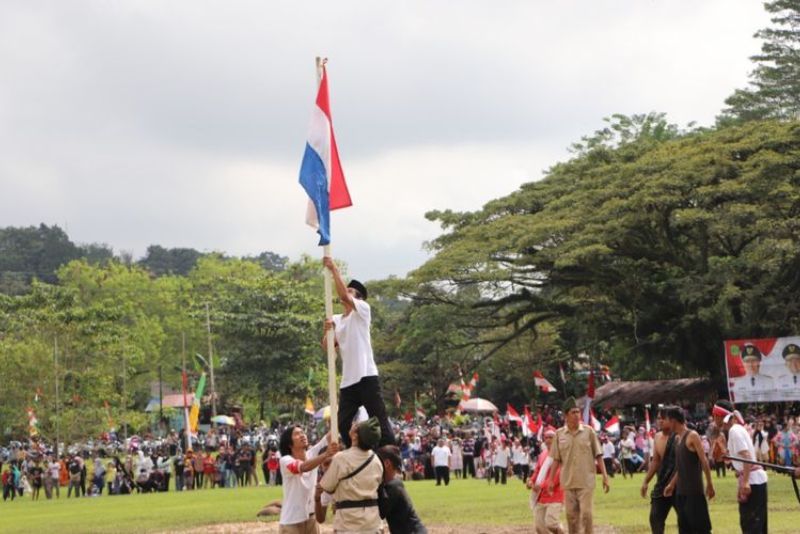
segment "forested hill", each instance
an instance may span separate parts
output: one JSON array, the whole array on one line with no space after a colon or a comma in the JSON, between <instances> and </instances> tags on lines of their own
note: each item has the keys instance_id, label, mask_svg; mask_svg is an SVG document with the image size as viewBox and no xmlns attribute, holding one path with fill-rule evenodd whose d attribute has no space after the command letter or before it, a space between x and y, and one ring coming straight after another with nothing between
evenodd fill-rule
<instances>
[{"instance_id":1,"label":"forested hill","mask_svg":"<svg viewBox=\"0 0 800 534\"><path fill-rule=\"evenodd\" d=\"M51 283L57 283L56 271L59 267L77 259L85 259L90 263L99 264L114 259L126 264L138 264L157 277L168 274L187 275L201 257L209 255L192 248L167 248L157 245L149 246L144 257L135 261L130 253L123 252L116 255L110 245L102 243L81 244L73 242L64 230L56 225L41 224L37 226L0 228L0 293L11 294L21 294L27 292L33 279ZM269 270L281 270L285 268L288 258L266 251L256 256L241 258L255 262Z\"/></svg>"}]
</instances>

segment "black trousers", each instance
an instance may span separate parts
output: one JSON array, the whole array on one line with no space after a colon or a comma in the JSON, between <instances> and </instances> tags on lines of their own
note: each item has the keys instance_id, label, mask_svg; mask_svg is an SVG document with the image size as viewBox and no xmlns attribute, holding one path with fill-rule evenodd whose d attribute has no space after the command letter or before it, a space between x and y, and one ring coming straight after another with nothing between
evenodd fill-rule
<instances>
[{"instance_id":1,"label":"black trousers","mask_svg":"<svg viewBox=\"0 0 800 534\"><path fill-rule=\"evenodd\" d=\"M670 510L674 507L674 502L672 497L653 497L651 500L651 504L649 520L652 534L664 534L665 530L665 523Z\"/></svg>"},{"instance_id":2,"label":"black trousers","mask_svg":"<svg viewBox=\"0 0 800 534\"><path fill-rule=\"evenodd\" d=\"M440 485L443 480L445 485L449 485L449 479L450 481L449 472L449 467L445 466L438 466L434 467L436 479L436 486Z\"/></svg>"},{"instance_id":3,"label":"black trousers","mask_svg":"<svg viewBox=\"0 0 800 534\"><path fill-rule=\"evenodd\" d=\"M740 526L743 534L767 534L767 483L762 484L751 485L751 494L747 502L739 504L740 522Z\"/></svg>"},{"instance_id":4,"label":"black trousers","mask_svg":"<svg viewBox=\"0 0 800 534\"><path fill-rule=\"evenodd\" d=\"M507 481L507 467L493 466L493 471L495 484L499 483L499 482L505 485Z\"/></svg>"},{"instance_id":5,"label":"black trousers","mask_svg":"<svg viewBox=\"0 0 800 534\"><path fill-rule=\"evenodd\" d=\"M474 455L463 455L463 469L462 474L463 478L467 478L467 474L471 474L472 477L475 478Z\"/></svg>"},{"instance_id":6,"label":"black trousers","mask_svg":"<svg viewBox=\"0 0 800 534\"><path fill-rule=\"evenodd\" d=\"M603 460L608 476L613 478L615 473L614 467L613 458L608 458L604 457Z\"/></svg>"},{"instance_id":7,"label":"black trousers","mask_svg":"<svg viewBox=\"0 0 800 534\"><path fill-rule=\"evenodd\" d=\"M341 438L346 448L351 446L349 431L359 407L364 406L368 415L377 417L380 423L381 435L380 446L396 443L392 428L389 423L378 376L363 377L358 383L340 389L340 402L338 410L338 425Z\"/></svg>"},{"instance_id":8,"label":"black trousers","mask_svg":"<svg viewBox=\"0 0 800 534\"><path fill-rule=\"evenodd\" d=\"M711 525L706 498L702 495L676 495L674 500L676 510L678 517L678 524L679 534L707 534L711 532Z\"/></svg>"}]
</instances>

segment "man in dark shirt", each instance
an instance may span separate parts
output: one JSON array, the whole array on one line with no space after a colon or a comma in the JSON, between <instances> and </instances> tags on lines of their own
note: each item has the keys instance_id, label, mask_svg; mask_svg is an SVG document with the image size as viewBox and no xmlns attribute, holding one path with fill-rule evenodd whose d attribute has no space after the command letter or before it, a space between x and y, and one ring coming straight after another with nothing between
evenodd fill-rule
<instances>
[{"instance_id":1,"label":"man in dark shirt","mask_svg":"<svg viewBox=\"0 0 800 534\"><path fill-rule=\"evenodd\" d=\"M472 436L472 432L469 430L466 437L463 441L462 447L463 467L463 478L466 480L467 474L471 474L472 477L475 478L475 469L474 465L475 449L475 441Z\"/></svg>"},{"instance_id":2,"label":"man in dark shirt","mask_svg":"<svg viewBox=\"0 0 800 534\"><path fill-rule=\"evenodd\" d=\"M708 462L698 433L687 429L683 410L678 407L667 407L666 412L666 424L676 436L675 453L675 469L671 480L664 489L663 496L675 496L674 501L678 519L679 534L709 534L712 529L706 498L711 499L716 495ZM705 475L706 482L705 493L701 475Z\"/></svg>"},{"instance_id":3,"label":"man in dark shirt","mask_svg":"<svg viewBox=\"0 0 800 534\"><path fill-rule=\"evenodd\" d=\"M665 408L660 408L657 413L657 424L660 431L654 436L654 449L647 474L641 488L642 498L646 497L649 482L657 472L657 481L651 493L650 525L652 534L663 534L665 530L665 522L670 510L674 505L673 497L665 497L662 492L672 477L675 467L675 435L669 426L665 424Z\"/></svg>"},{"instance_id":4,"label":"man in dark shirt","mask_svg":"<svg viewBox=\"0 0 800 534\"><path fill-rule=\"evenodd\" d=\"M391 534L428 534L426 529L417 515L415 510L402 481L398 476L402 471L402 462L398 447L391 445L386 445L377 450L384 467L384 486L386 493L386 499L381 508L381 512L387 522Z\"/></svg>"}]
</instances>

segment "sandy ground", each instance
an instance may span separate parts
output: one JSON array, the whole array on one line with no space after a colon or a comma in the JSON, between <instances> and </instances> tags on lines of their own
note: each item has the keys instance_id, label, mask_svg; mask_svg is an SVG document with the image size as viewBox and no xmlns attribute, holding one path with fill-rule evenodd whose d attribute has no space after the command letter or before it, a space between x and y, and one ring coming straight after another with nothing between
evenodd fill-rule
<instances>
[{"instance_id":1,"label":"sandy ground","mask_svg":"<svg viewBox=\"0 0 800 534\"><path fill-rule=\"evenodd\" d=\"M278 524L273 521L259 521L257 522L250 522L210 525L183 531L170 531L169 534L219 534L245 533L250 534L278 534ZM533 526L525 527L517 525L505 526L493 526L465 525L451 526L433 525L427 527L429 534L526 534L534 532ZM617 531L611 527L595 526L595 534L613 534ZM332 534L334 529L329 525L321 525L320 534Z\"/></svg>"}]
</instances>

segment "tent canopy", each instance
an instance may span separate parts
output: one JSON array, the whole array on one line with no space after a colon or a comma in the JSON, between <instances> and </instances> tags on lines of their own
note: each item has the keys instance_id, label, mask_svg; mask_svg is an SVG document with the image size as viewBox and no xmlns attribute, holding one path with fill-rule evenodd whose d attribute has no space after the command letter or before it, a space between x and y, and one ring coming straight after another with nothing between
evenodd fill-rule
<instances>
[{"instance_id":1,"label":"tent canopy","mask_svg":"<svg viewBox=\"0 0 800 534\"><path fill-rule=\"evenodd\" d=\"M601 406L610 408L650 404L664 404L684 402L701 402L716 399L717 392L714 384L709 378L688 378L684 379L642 381L615 381L606 383L596 390L593 403Z\"/></svg>"}]
</instances>

